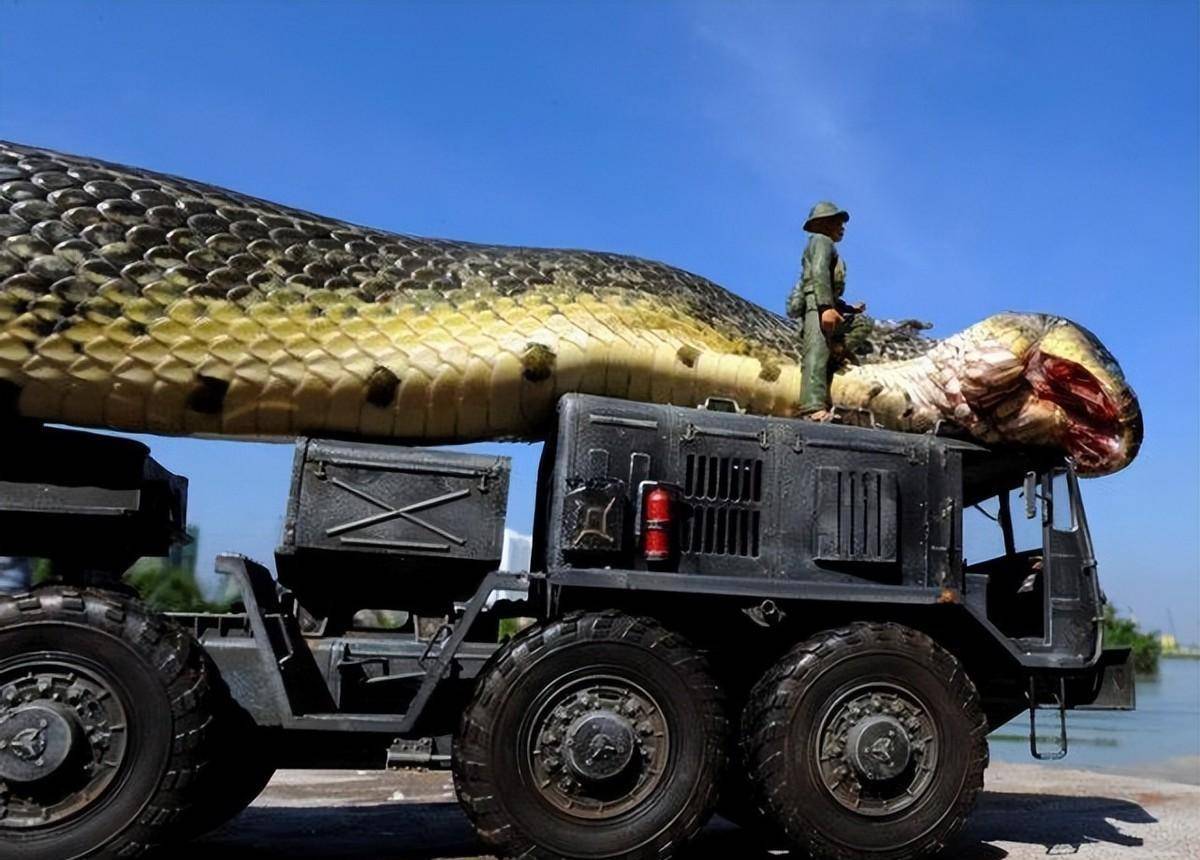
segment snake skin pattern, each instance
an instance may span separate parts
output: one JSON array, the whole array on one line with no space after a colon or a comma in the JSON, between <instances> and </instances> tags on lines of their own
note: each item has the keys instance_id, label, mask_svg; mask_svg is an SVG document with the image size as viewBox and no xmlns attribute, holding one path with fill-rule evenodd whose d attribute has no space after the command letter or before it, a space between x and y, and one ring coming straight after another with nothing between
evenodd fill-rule
<instances>
[{"instance_id":1,"label":"snake skin pattern","mask_svg":"<svg viewBox=\"0 0 1200 860\"><path fill-rule=\"evenodd\" d=\"M341 222L176 177L0 141L0 415L152 433L284 438L304 432L419 442L538 437L549 425L557 397L570 390L691 406L711 395L733 397L754 414L793 415L800 387L795 325L705 279L659 262L606 253L493 246L392 234ZM924 341L909 328L881 326L863 364L843 369L833 382L835 404L870 410L883 426L920 432L951 419L983 441L1056 447L1073 455L1085 473L1113 472L1132 460L1141 438L1141 412L1115 361L1087 331L1057 316L1003 313L944 341Z\"/></svg>"}]
</instances>

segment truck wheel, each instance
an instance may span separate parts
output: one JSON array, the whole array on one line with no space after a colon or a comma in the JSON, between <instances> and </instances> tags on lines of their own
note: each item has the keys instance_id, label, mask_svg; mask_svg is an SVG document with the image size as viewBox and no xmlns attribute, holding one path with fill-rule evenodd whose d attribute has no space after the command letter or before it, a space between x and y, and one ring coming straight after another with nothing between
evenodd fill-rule
<instances>
[{"instance_id":1,"label":"truck wheel","mask_svg":"<svg viewBox=\"0 0 1200 860\"><path fill-rule=\"evenodd\" d=\"M960 830L982 787L987 758L987 724L976 689L956 659L924 634L896 624L859 623L822 633L794 648L755 685L743 717L742 749L761 809L776 822L790 840L817 858L904 860L938 852Z\"/></svg>"},{"instance_id":2,"label":"truck wheel","mask_svg":"<svg viewBox=\"0 0 1200 860\"><path fill-rule=\"evenodd\" d=\"M739 758L733 757L729 764L716 809L716 813L743 831L765 850L786 847L789 840L780 831L773 820L762 812L759 806L745 768Z\"/></svg>"},{"instance_id":3,"label":"truck wheel","mask_svg":"<svg viewBox=\"0 0 1200 860\"><path fill-rule=\"evenodd\" d=\"M207 766L199 776L196 788L197 803L182 815L177 825L177 832L181 838L188 839L213 831L241 813L261 794L275 773L275 738L256 725L253 719L220 683L221 691L216 695L215 716L210 727L212 754ZM218 669L210 664L210 677L218 678Z\"/></svg>"},{"instance_id":4,"label":"truck wheel","mask_svg":"<svg viewBox=\"0 0 1200 860\"><path fill-rule=\"evenodd\" d=\"M475 696L463 716L454 748L453 771L459 799L483 840L501 856L548 858L670 858L701 828L713 810L725 762L727 725L722 694L701 656L685 642L650 619L608 612L576 615L528 629L507 644L477 686Z\"/></svg>"},{"instance_id":5,"label":"truck wheel","mask_svg":"<svg viewBox=\"0 0 1200 860\"><path fill-rule=\"evenodd\" d=\"M52 587L0 601L0 841L14 848L18 856L56 858L125 858L139 855L173 834L172 826L191 805L196 774L205 764L211 700L208 672L198 644L180 628L123 597L99 591Z\"/></svg>"}]
</instances>

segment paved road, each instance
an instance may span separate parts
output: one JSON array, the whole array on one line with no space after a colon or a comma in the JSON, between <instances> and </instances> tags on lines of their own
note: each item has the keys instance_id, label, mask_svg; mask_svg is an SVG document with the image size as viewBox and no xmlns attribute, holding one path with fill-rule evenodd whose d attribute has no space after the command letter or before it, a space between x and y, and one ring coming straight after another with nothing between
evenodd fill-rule
<instances>
[{"instance_id":1,"label":"paved road","mask_svg":"<svg viewBox=\"0 0 1200 860\"><path fill-rule=\"evenodd\" d=\"M447 774L439 772L394 774L292 771L279 774L256 804L224 828L185 850L171 853L176 860L460 860L483 860L471 829L455 803ZM950 855L965 860L1015 859L1074 854L1084 859L1135 858L1142 860L1194 860L1200 857L1200 787L1171 782L995 762L988 770L987 788L964 834ZM751 860L788 854L764 851L742 832L718 818L703 833L690 856L710 860Z\"/></svg>"}]
</instances>

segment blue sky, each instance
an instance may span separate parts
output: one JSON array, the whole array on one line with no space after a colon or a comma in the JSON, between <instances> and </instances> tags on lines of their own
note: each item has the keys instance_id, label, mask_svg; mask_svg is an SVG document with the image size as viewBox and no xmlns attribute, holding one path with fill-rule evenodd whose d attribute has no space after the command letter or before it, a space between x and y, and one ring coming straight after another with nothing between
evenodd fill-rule
<instances>
[{"instance_id":1,"label":"blue sky","mask_svg":"<svg viewBox=\"0 0 1200 860\"><path fill-rule=\"evenodd\" d=\"M1169 609L1181 639L1200 640L1200 408L1200 239L1197 6L1194 2L714 4L694 3L44 3L0 1L0 137L164 170L383 229L492 242L585 247L652 256L703 274L777 311L798 268L803 215L815 199L832 198L853 212L845 244L851 294L878 315L928 318L945 335L1002 309L1055 311L1083 323L1110 345L1140 395L1146 418L1145 450L1130 470L1084 485L1105 587L1118 606L1165 630ZM268 559L279 533L291 453L287 446L154 439L156 456L192 479L191 518L202 527L201 558L230 548ZM529 527L536 446L505 446L517 461L509 523Z\"/></svg>"}]
</instances>

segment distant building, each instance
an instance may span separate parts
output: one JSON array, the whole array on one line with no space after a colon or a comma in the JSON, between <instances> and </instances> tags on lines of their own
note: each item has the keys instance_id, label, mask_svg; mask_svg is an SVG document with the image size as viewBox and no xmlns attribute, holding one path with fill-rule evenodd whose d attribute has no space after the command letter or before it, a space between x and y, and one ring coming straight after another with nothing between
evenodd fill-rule
<instances>
[{"instance_id":1,"label":"distant building","mask_svg":"<svg viewBox=\"0 0 1200 860\"><path fill-rule=\"evenodd\" d=\"M32 583L33 564L29 558L19 557L0 556L0 593L18 593L28 590Z\"/></svg>"},{"instance_id":2,"label":"distant building","mask_svg":"<svg viewBox=\"0 0 1200 860\"><path fill-rule=\"evenodd\" d=\"M505 528L504 541L500 566L501 570L510 572L527 571L530 565L532 548L531 536Z\"/></svg>"},{"instance_id":3,"label":"distant building","mask_svg":"<svg viewBox=\"0 0 1200 860\"><path fill-rule=\"evenodd\" d=\"M185 571L194 577L196 572L197 560L197 553L199 545L199 528L194 525L187 525L188 540L175 543L170 549L167 559L167 564L171 567Z\"/></svg>"},{"instance_id":4,"label":"distant building","mask_svg":"<svg viewBox=\"0 0 1200 860\"><path fill-rule=\"evenodd\" d=\"M532 545L531 536L505 528L500 570L510 572L528 571L531 563ZM523 600L526 596L526 591L506 591L497 591L491 601L502 599L513 600Z\"/></svg>"}]
</instances>

